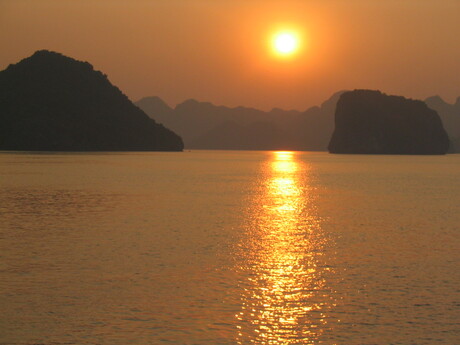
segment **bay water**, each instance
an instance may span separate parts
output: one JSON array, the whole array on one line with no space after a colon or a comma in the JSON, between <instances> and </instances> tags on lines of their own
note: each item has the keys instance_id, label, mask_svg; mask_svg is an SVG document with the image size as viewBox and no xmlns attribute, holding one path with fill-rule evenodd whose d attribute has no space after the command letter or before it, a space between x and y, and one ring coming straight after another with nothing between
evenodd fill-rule
<instances>
[{"instance_id":1,"label":"bay water","mask_svg":"<svg viewBox=\"0 0 460 345\"><path fill-rule=\"evenodd\" d=\"M460 155L432 156L393 156L337 155L309 152L221 151L193 151L180 153L153 152L141 153L0 153L0 344L400 344L460 344Z\"/></svg>"}]
</instances>

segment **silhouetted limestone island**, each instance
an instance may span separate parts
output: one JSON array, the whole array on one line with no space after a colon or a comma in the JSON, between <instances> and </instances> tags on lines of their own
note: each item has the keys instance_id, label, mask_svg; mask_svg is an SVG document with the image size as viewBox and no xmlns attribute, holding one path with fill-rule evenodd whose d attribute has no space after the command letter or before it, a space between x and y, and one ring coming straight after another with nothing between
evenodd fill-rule
<instances>
[{"instance_id":1,"label":"silhouetted limestone island","mask_svg":"<svg viewBox=\"0 0 460 345\"><path fill-rule=\"evenodd\" d=\"M157 123L136 106L116 87L112 85L104 74L94 70L90 63L78 61L55 52L42 50L0 72L0 150L47 151L181 151L183 147L182 139L172 131Z\"/></svg>"},{"instance_id":2,"label":"silhouetted limestone island","mask_svg":"<svg viewBox=\"0 0 460 345\"><path fill-rule=\"evenodd\" d=\"M337 104L335 116L335 128L328 148L330 153L357 154L445 154L449 147L449 140L438 114L421 101L413 100L398 96L389 96L378 91L364 90L355 90L342 94Z\"/></svg>"}]
</instances>

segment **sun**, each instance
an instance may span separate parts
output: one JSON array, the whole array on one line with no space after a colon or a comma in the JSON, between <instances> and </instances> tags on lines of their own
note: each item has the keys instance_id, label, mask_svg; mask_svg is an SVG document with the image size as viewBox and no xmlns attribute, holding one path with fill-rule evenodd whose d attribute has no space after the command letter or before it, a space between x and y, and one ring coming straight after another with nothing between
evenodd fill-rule
<instances>
[{"instance_id":1,"label":"sun","mask_svg":"<svg viewBox=\"0 0 460 345\"><path fill-rule=\"evenodd\" d=\"M279 55L284 56L289 56L294 54L299 48L299 40L298 35L293 32L279 32L274 35L272 43L273 43L273 48L275 52Z\"/></svg>"}]
</instances>

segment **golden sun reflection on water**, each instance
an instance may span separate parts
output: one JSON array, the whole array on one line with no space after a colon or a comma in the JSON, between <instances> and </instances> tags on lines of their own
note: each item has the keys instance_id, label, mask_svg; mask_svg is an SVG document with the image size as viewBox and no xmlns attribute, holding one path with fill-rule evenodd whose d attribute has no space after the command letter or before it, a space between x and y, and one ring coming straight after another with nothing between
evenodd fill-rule
<instances>
[{"instance_id":1,"label":"golden sun reflection on water","mask_svg":"<svg viewBox=\"0 0 460 345\"><path fill-rule=\"evenodd\" d=\"M247 258L245 266L241 268L247 278L242 284L242 310L235 316L238 320L238 343L277 344L306 344L315 343L321 334L327 327L326 313L334 304L326 286L325 273L330 270L320 259L326 242L321 229L321 222L316 213L314 201L315 196L313 188L309 183L309 167L298 159L295 152L274 152L266 167L260 193L253 205L247 243L242 246L246 252L242 254Z\"/></svg>"}]
</instances>

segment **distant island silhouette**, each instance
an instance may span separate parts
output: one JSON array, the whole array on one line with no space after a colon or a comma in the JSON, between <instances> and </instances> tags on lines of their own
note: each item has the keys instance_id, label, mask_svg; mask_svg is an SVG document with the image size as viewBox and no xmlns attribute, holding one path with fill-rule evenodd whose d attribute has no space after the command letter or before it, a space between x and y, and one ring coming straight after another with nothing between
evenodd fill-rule
<instances>
[{"instance_id":1,"label":"distant island silhouette","mask_svg":"<svg viewBox=\"0 0 460 345\"><path fill-rule=\"evenodd\" d=\"M389 96L378 91L368 90L356 90L343 93L337 103L335 117L335 129L328 148L330 153L375 154L446 154L449 147L449 139L438 114L421 101L408 99L400 96Z\"/></svg>"},{"instance_id":2,"label":"distant island silhouette","mask_svg":"<svg viewBox=\"0 0 460 345\"><path fill-rule=\"evenodd\" d=\"M116 87L112 85L104 74L96 70L88 63L75 60L56 52L41 50L0 72L0 150L47 151L179 151L183 149L182 139L172 131L157 123L136 106Z\"/></svg>"},{"instance_id":3,"label":"distant island silhouette","mask_svg":"<svg viewBox=\"0 0 460 345\"><path fill-rule=\"evenodd\" d=\"M297 150L326 151L331 136L334 128L334 115L336 103L342 91L336 93L319 107L312 107L305 111L273 109L267 112L253 108L241 107L231 108L223 106L218 106L208 102L201 102L191 99L179 104L174 108L169 107L165 102L158 97L146 97L135 103L154 119L177 132L184 140L185 147L189 149L223 149L246 150Z\"/></svg>"}]
</instances>

